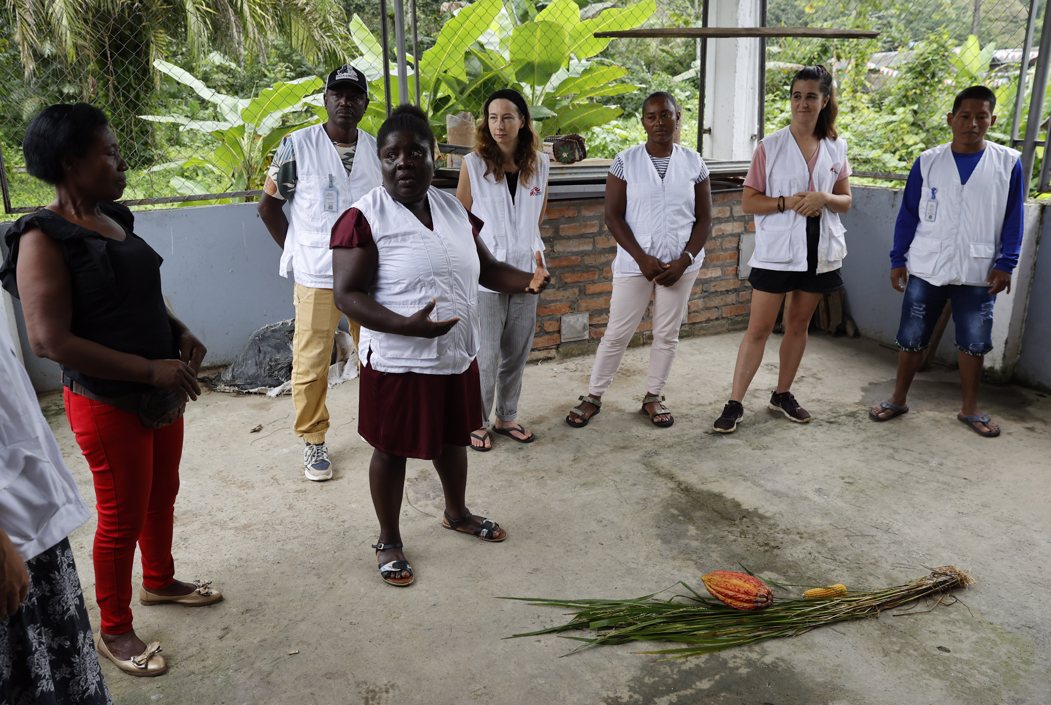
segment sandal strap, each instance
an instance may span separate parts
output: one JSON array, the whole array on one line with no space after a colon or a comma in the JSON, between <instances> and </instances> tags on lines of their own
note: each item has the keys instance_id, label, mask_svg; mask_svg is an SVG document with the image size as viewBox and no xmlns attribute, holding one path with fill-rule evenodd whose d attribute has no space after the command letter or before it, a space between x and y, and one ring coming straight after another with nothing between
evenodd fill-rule
<instances>
[{"instance_id":1,"label":"sandal strap","mask_svg":"<svg viewBox=\"0 0 1051 705\"><path fill-rule=\"evenodd\" d=\"M591 417L597 414L601 408L602 400L589 394L578 396L578 400L582 403L589 403L595 407L595 411L590 413L580 408L580 404L568 410L570 415L589 421Z\"/></svg>"},{"instance_id":2,"label":"sandal strap","mask_svg":"<svg viewBox=\"0 0 1051 705\"><path fill-rule=\"evenodd\" d=\"M487 518L482 518L482 522L480 523L479 527L474 533L475 535L484 539L488 539L495 535L496 531L500 528L499 524Z\"/></svg>"},{"instance_id":3,"label":"sandal strap","mask_svg":"<svg viewBox=\"0 0 1051 705\"><path fill-rule=\"evenodd\" d=\"M449 515L447 511L443 511L444 518L450 527L454 529L466 521L469 521L473 515L470 510L465 508L466 509L466 513L458 519L454 519Z\"/></svg>"},{"instance_id":4,"label":"sandal strap","mask_svg":"<svg viewBox=\"0 0 1051 705\"><path fill-rule=\"evenodd\" d=\"M406 560L395 560L378 567L379 572L385 577L389 577L389 574L404 572L408 573L410 576L415 575L411 566Z\"/></svg>"},{"instance_id":5,"label":"sandal strap","mask_svg":"<svg viewBox=\"0 0 1051 705\"><path fill-rule=\"evenodd\" d=\"M671 415L671 411L669 407L663 403L665 399L664 395L647 394L644 398L642 402L643 411L645 411L645 406L651 404L657 404L657 411L649 414L651 418L662 415Z\"/></svg>"},{"instance_id":6,"label":"sandal strap","mask_svg":"<svg viewBox=\"0 0 1051 705\"><path fill-rule=\"evenodd\" d=\"M384 543L377 541L377 543L371 545L372 548L378 551L382 551L386 550L403 548L403 543Z\"/></svg>"}]
</instances>

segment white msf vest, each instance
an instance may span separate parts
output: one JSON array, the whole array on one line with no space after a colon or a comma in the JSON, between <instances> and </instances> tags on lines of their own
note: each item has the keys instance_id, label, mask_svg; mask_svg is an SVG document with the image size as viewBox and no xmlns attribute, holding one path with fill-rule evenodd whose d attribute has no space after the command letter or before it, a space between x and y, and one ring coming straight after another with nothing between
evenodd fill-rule
<instances>
[{"instance_id":1,"label":"white msf vest","mask_svg":"<svg viewBox=\"0 0 1051 705\"><path fill-rule=\"evenodd\" d=\"M447 334L433 339L385 333L361 327L358 356L375 370L388 373L459 374L466 370L477 353L479 336L476 307L480 265L471 225L466 210L454 196L431 187L428 196L434 230L429 230L405 207L393 199L383 187L377 187L352 205L363 213L370 226L378 254L378 268L370 293L376 302L403 316L410 316L435 298L437 304L431 315L432 320L460 319Z\"/></svg>"},{"instance_id":2,"label":"white msf vest","mask_svg":"<svg viewBox=\"0 0 1051 705\"><path fill-rule=\"evenodd\" d=\"M1011 174L1020 152L988 141L986 147L966 185L962 184L949 144L940 145L921 153L919 163L922 180L919 207L920 221L907 255L907 272L935 286L952 285L985 285L1000 249L1000 242L1010 188Z\"/></svg>"},{"instance_id":3,"label":"white msf vest","mask_svg":"<svg viewBox=\"0 0 1051 705\"><path fill-rule=\"evenodd\" d=\"M807 255L806 217L786 208L785 212L755 216L755 248L748 266L779 271L807 271ZM762 142L766 158L766 196L776 198L782 196L787 197L809 190L811 178L807 163L787 126L766 137ZM820 237L818 245L816 273L828 272L840 268L847 253L844 227L838 214L824 207L820 215ZM846 142L841 139L826 139L819 142L819 152L812 176L815 191L831 193L846 163Z\"/></svg>"},{"instance_id":4,"label":"white msf vest","mask_svg":"<svg viewBox=\"0 0 1051 705\"><path fill-rule=\"evenodd\" d=\"M376 144L372 136L359 129L353 165L349 176L331 139L320 124L289 133L294 146L297 174L297 182L293 197L289 201L288 219L289 225L278 272L285 277L292 271L296 283L313 288L332 288L332 260L330 248L331 229L337 219L358 198L382 182ZM330 182L335 191L335 198L325 198Z\"/></svg>"},{"instance_id":5,"label":"white msf vest","mask_svg":"<svg viewBox=\"0 0 1051 705\"><path fill-rule=\"evenodd\" d=\"M648 254L664 262L671 262L681 256L690 237L695 221L695 179L702 169L700 154L675 143L664 178L660 179L644 145L635 146L619 153L624 165L627 185L625 219L641 248ZM613 276L641 276L641 270L632 256L619 245L612 267ZM704 257L703 248L686 271L691 272L700 268Z\"/></svg>"},{"instance_id":6,"label":"white msf vest","mask_svg":"<svg viewBox=\"0 0 1051 705\"><path fill-rule=\"evenodd\" d=\"M8 536L23 560L28 560L54 546L90 518L90 513L80 496L73 478L65 464L49 427L39 409L39 402L24 368L14 352L14 345L4 324L0 323L0 379L4 380L4 392L0 396L0 527Z\"/></svg>"},{"instance_id":7,"label":"white msf vest","mask_svg":"<svg viewBox=\"0 0 1051 705\"><path fill-rule=\"evenodd\" d=\"M485 223L479 235L496 259L524 271L531 272L535 270L535 251L543 252L545 248L540 234L539 221L546 195L550 165L546 153L537 152L536 172L527 180L519 179L513 203L505 180L497 182L492 174L486 175L486 162L477 154L472 152L465 157L471 186L472 212ZM480 291L490 292L484 287L478 286Z\"/></svg>"}]
</instances>

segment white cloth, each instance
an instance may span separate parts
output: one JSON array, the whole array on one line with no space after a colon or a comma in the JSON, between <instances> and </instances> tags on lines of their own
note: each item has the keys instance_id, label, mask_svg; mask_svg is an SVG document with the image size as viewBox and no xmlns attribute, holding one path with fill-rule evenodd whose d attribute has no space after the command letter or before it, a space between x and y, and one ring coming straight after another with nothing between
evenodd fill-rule
<instances>
[{"instance_id":1,"label":"white cloth","mask_svg":"<svg viewBox=\"0 0 1051 705\"><path fill-rule=\"evenodd\" d=\"M471 152L464 159L470 180L472 205L471 210L484 224L479 236L495 258L523 271L531 272L535 270L535 252L543 252L545 247L540 234L539 221L547 192L550 163L546 153L537 152L537 169L528 180L519 178L515 200L512 201L506 180L496 181L493 174L486 175L486 162L476 153ZM495 293L488 289L479 285L479 291Z\"/></svg>"},{"instance_id":2,"label":"white cloth","mask_svg":"<svg viewBox=\"0 0 1051 705\"><path fill-rule=\"evenodd\" d=\"M797 193L808 191L812 176L814 191L831 193L846 165L846 142L841 139L822 139L819 144L817 160L812 173L790 130L786 127L766 137L762 142L766 157L766 197L792 196ZM785 212L755 216L755 248L748 266L779 271L807 271L807 255L806 217L786 208ZM823 273L839 269L847 253L844 227L838 214L823 208L820 217L820 237L818 245L816 273Z\"/></svg>"},{"instance_id":3,"label":"white cloth","mask_svg":"<svg viewBox=\"0 0 1051 705\"><path fill-rule=\"evenodd\" d=\"M459 374L467 369L477 354L479 337L477 301L480 264L472 228L466 208L453 196L431 187L427 195L434 229L429 231L405 206L393 199L383 187L378 187L353 204L368 222L378 253L378 267L370 293L376 302L403 316L410 316L434 299L437 303L430 316L431 320L460 319L449 332L437 338L406 336L375 331L362 326L359 341L359 358L377 371L390 373Z\"/></svg>"},{"instance_id":4,"label":"white cloth","mask_svg":"<svg viewBox=\"0 0 1051 705\"><path fill-rule=\"evenodd\" d=\"M618 156L625 163L626 199L625 219L640 247L648 254L665 262L670 262L680 257L690 237L695 221L695 190L697 173L706 169L700 155L695 151L674 145L665 176L661 180L644 144L622 151ZM632 256L618 244L612 268L613 277L642 276L641 270ZM686 271L695 273L701 266L705 255L702 248Z\"/></svg>"},{"instance_id":5,"label":"white cloth","mask_svg":"<svg viewBox=\"0 0 1051 705\"><path fill-rule=\"evenodd\" d=\"M0 322L0 379L4 380L3 391L0 395L0 525L24 560L32 559L55 545L90 518L90 514L60 453L50 429L40 410L38 401L25 370L17 358L12 341L5 325Z\"/></svg>"},{"instance_id":6,"label":"white cloth","mask_svg":"<svg viewBox=\"0 0 1051 705\"><path fill-rule=\"evenodd\" d=\"M1012 171L1020 152L994 143L987 143L984 152L966 184L962 183L949 143L925 151L920 155L921 195L919 205L920 220L907 255L907 267L910 275L918 277L935 286L962 285L984 286L1000 250L1000 241L1010 188Z\"/></svg>"},{"instance_id":7,"label":"white cloth","mask_svg":"<svg viewBox=\"0 0 1051 705\"><path fill-rule=\"evenodd\" d=\"M382 182L375 138L359 129L353 166L349 176L339 155L323 125L314 125L290 133L296 157L297 179L295 191L287 206L288 228L278 272L285 277L292 273L297 284L313 288L332 288L332 257L330 249L331 228L340 215L348 209L354 201Z\"/></svg>"}]
</instances>

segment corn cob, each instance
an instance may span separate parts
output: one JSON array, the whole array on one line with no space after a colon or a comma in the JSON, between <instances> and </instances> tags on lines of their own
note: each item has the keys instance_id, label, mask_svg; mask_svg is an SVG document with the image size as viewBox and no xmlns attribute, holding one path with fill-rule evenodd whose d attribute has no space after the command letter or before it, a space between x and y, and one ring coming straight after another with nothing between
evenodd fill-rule
<instances>
[{"instance_id":1,"label":"corn cob","mask_svg":"<svg viewBox=\"0 0 1051 705\"><path fill-rule=\"evenodd\" d=\"M804 598L809 600L833 598L847 595L847 589L845 585L841 584L835 584L830 586L808 589L803 594Z\"/></svg>"}]
</instances>

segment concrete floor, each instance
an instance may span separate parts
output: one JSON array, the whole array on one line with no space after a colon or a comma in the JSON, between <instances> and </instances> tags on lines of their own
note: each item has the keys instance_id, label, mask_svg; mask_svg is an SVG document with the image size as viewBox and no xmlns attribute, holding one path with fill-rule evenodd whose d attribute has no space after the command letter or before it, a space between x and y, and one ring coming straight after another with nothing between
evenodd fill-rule
<instances>
[{"instance_id":1,"label":"concrete floor","mask_svg":"<svg viewBox=\"0 0 1051 705\"><path fill-rule=\"evenodd\" d=\"M190 409L176 522L177 575L183 579L210 578L226 593L226 602L204 609L134 606L138 634L162 642L172 670L159 680L133 679L103 665L117 703L300 704L544 704L895 705L1041 705L1051 701L1051 496L1049 477L1051 398L1017 387L987 387L984 404L1006 429L1000 439L984 440L957 422L958 388L954 370L934 370L917 379L908 416L878 426L867 419L866 405L886 396L893 382L895 354L868 341L813 338L794 390L816 419L804 427L765 410L766 395L774 382L777 339L772 339L739 431L730 437L709 432L726 394L740 333L684 340L666 394L678 422L669 430L654 429L636 410L644 385L647 348L629 350L601 414L586 429L572 430L561 419L586 386L590 357L529 366L520 418L538 432L538 442L524 447L501 437L491 454L470 453L469 506L503 523L511 537L493 546L440 529L441 489L430 464L413 460L408 471L402 531L418 582L404 591L381 584L369 544L377 537L366 474L370 450L356 434L357 384L344 384L329 395L334 424L329 440L338 475L328 484L309 483L301 473L301 447L290 431L291 400L206 394ZM562 658L575 644L555 636L509 640L504 637L565 620L557 610L501 600L497 596L634 597L740 564L783 583L843 583L856 588L896 585L952 563L976 579L955 605L905 617L893 615L819 630L802 636L673 663L637 653L639 646L605 647ZM45 401L61 446L89 498L94 497L84 463L53 397ZM98 624L89 554L93 522L72 537L94 625Z\"/></svg>"}]
</instances>

